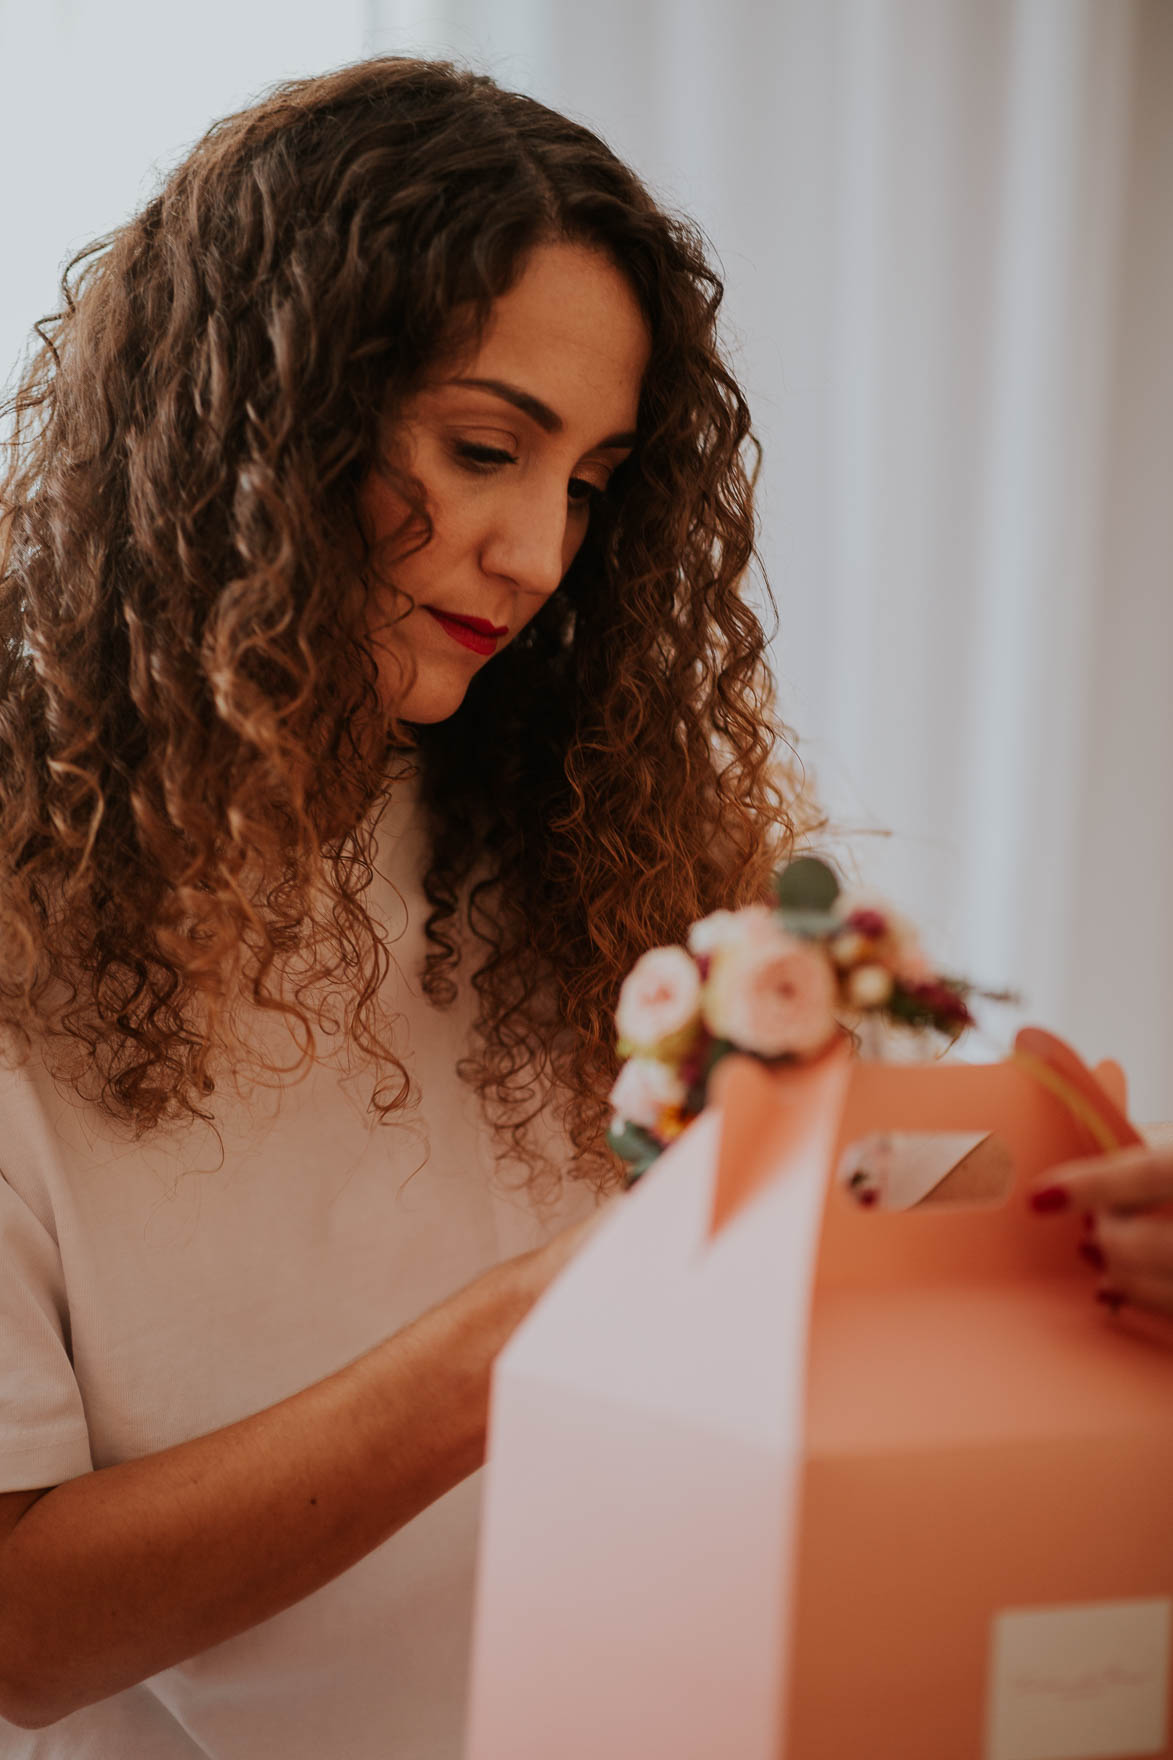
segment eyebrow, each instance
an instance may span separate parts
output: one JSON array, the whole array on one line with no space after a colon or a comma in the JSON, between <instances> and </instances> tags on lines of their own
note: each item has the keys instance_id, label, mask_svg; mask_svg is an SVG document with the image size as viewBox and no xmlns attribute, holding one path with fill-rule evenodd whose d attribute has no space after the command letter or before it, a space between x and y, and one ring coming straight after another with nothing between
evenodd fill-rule
<instances>
[{"instance_id":1,"label":"eyebrow","mask_svg":"<svg viewBox=\"0 0 1173 1760\"><path fill-rule=\"evenodd\" d=\"M565 425L561 417L545 403L517 386L496 379L462 378L449 381L453 385L487 391L515 407L532 420L546 433L555 434L562 432ZM607 450L633 447L638 437L635 429L612 434L599 442L590 450Z\"/></svg>"}]
</instances>

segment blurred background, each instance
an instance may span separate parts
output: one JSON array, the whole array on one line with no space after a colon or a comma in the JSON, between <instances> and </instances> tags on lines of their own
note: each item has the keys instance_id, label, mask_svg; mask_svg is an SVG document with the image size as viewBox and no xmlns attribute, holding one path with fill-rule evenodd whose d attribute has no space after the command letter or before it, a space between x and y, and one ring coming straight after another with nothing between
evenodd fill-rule
<instances>
[{"instance_id":1,"label":"blurred background","mask_svg":"<svg viewBox=\"0 0 1173 1760\"><path fill-rule=\"evenodd\" d=\"M1138 1119L1173 1119L1173 5L1167 0L723 0L289 0L202 0L198 10L149 0L0 0L1 376L14 367L70 253L129 214L209 123L277 81L383 51L454 57L585 121L706 232L727 284L725 334L763 441L759 549L780 610L774 662L783 713L856 871L914 915L938 959L991 984L1016 983L1026 1006L987 1011L989 1056L1022 1014L1065 1033L1086 1057L1117 1055L1129 1072Z\"/></svg>"}]
</instances>

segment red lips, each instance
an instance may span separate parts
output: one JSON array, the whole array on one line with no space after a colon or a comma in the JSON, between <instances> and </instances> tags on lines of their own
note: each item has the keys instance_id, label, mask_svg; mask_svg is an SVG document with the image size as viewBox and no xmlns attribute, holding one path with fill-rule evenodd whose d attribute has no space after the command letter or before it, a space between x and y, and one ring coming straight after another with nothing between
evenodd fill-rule
<instances>
[{"instance_id":1,"label":"red lips","mask_svg":"<svg viewBox=\"0 0 1173 1760\"><path fill-rule=\"evenodd\" d=\"M489 657L494 653L501 635L507 635L507 629L500 629L481 619L460 619L426 606L428 613L449 638L460 646L483 657Z\"/></svg>"},{"instance_id":2,"label":"red lips","mask_svg":"<svg viewBox=\"0 0 1173 1760\"><path fill-rule=\"evenodd\" d=\"M484 619L456 614L431 607L425 607L436 615L448 621L460 624L482 635L499 637L508 634L508 626L496 626Z\"/></svg>"}]
</instances>

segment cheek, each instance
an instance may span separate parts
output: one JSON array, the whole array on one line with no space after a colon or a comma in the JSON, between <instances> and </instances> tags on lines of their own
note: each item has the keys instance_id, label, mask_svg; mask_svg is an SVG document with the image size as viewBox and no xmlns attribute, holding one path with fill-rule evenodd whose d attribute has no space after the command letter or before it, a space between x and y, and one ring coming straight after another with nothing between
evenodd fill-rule
<instances>
[{"instance_id":1,"label":"cheek","mask_svg":"<svg viewBox=\"0 0 1173 1760\"><path fill-rule=\"evenodd\" d=\"M427 460L417 467L417 476L423 487L431 523L431 535L424 550L411 556L409 561L413 566L427 558L456 558L475 547L479 541L479 529L484 523L483 503L462 484L449 481L442 469L427 469ZM425 527L418 525L405 534L405 546L418 543L425 535Z\"/></svg>"},{"instance_id":2,"label":"cheek","mask_svg":"<svg viewBox=\"0 0 1173 1760\"><path fill-rule=\"evenodd\" d=\"M361 526L372 553L375 575L386 587L397 586L415 597L435 566L441 546L440 537L448 522L443 519L429 488L427 496L433 531L429 539L428 529L420 519L411 519L411 509L393 485L373 472L359 490L357 504Z\"/></svg>"},{"instance_id":3,"label":"cheek","mask_svg":"<svg viewBox=\"0 0 1173 1760\"><path fill-rule=\"evenodd\" d=\"M422 533L414 534L408 524L409 510L408 505L389 482L377 473L372 473L360 487L357 499L359 521L365 538L378 564L393 561L397 553L417 542Z\"/></svg>"}]
</instances>

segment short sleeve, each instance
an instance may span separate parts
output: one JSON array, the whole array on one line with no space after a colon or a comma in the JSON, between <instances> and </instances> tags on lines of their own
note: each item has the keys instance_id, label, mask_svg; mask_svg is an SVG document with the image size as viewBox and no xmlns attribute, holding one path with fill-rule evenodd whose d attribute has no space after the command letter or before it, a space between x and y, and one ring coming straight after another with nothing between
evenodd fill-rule
<instances>
[{"instance_id":1,"label":"short sleeve","mask_svg":"<svg viewBox=\"0 0 1173 1760\"><path fill-rule=\"evenodd\" d=\"M47 1487L92 1470L92 1460L82 1399L71 1364L68 1345L68 1313L60 1255L51 1233L0 1173L0 1491Z\"/></svg>"}]
</instances>

